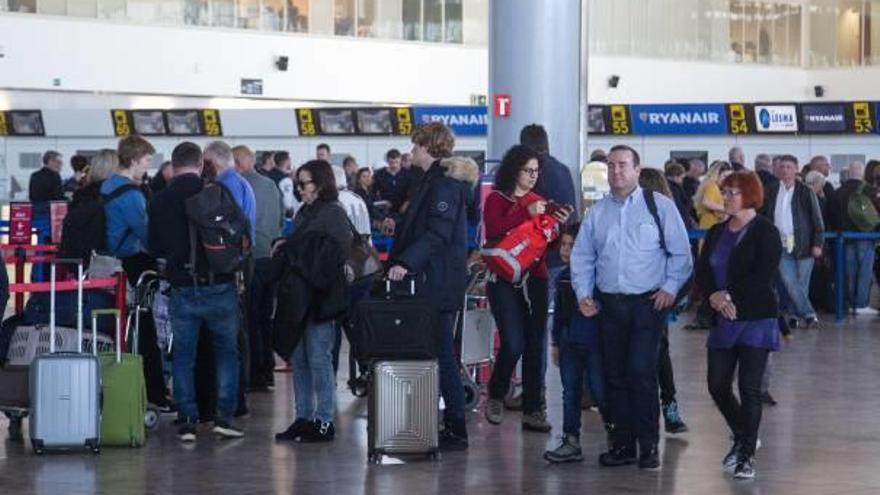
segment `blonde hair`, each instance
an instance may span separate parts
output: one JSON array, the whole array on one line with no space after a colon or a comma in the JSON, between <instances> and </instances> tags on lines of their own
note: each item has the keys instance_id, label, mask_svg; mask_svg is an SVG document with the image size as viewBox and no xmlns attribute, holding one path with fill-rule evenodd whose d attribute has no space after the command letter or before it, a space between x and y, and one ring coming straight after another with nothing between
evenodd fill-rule
<instances>
[{"instance_id":1,"label":"blonde hair","mask_svg":"<svg viewBox=\"0 0 880 495\"><path fill-rule=\"evenodd\" d=\"M89 184L97 183L105 180L119 170L119 160L117 152L111 149L101 149L91 159L86 176L86 182Z\"/></svg>"},{"instance_id":2,"label":"blonde hair","mask_svg":"<svg viewBox=\"0 0 880 495\"><path fill-rule=\"evenodd\" d=\"M720 188L718 182L722 173L732 171L731 165L727 162L720 160L716 160L711 165L705 177L701 183L694 197L694 205L700 205L702 203L706 188L713 184Z\"/></svg>"}]
</instances>

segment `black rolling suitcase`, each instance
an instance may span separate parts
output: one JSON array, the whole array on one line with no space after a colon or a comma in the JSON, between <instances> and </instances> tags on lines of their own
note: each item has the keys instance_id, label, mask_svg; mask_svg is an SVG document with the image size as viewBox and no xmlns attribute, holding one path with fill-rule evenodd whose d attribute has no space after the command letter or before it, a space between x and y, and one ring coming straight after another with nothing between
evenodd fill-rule
<instances>
[{"instance_id":1,"label":"black rolling suitcase","mask_svg":"<svg viewBox=\"0 0 880 495\"><path fill-rule=\"evenodd\" d=\"M439 371L436 356L438 313L429 302L415 297L415 280L408 279L409 290L407 294L396 292L394 283L387 281L383 292L358 304L353 315L359 357L370 362L368 417L368 462L379 463L385 454L423 454L436 458L438 453L439 395Z\"/></svg>"}]
</instances>

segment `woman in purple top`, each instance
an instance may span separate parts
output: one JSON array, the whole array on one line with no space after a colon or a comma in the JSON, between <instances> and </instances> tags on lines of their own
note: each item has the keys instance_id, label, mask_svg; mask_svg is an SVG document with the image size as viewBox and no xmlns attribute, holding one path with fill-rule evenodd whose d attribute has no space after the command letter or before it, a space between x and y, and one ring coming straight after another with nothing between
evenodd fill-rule
<instances>
[{"instance_id":1,"label":"woman in purple top","mask_svg":"<svg viewBox=\"0 0 880 495\"><path fill-rule=\"evenodd\" d=\"M762 412L761 381L770 352L779 350L778 303L774 288L774 281L779 265L782 250L780 234L771 222L755 213L763 202L763 191L759 177L750 171L739 171L726 178L721 185L727 221L716 225L707 234L703 250L697 264L696 281L703 293L709 295L709 302L714 312L715 322L708 338L708 386L710 393L733 433L733 446L723 461L724 469L733 471L736 479L754 478L754 458ZM739 401L732 391L734 375L738 370Z\"/></svg>"}]
</instances>

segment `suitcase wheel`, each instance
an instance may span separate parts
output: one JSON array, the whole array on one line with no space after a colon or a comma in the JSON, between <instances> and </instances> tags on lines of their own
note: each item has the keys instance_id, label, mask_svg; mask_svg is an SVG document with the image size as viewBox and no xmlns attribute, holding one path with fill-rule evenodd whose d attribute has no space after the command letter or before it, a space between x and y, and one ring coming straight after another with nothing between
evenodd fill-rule
<instances>
[{"instance_id":1,"label":"suitcase wheel","mask_svg":"<svg viewBox=\"0 0 880 495\"><path fill-rule=\"evenodd\" d=\"M479 405L481 394L481 387L468 378L463 380L465 403L465 410L475 410Z\"/></svg>"},{"instance_id":2,"label":"suitcase wheel","mask_svg":"<svg viewBox=\"0 0 880 495\"><path fill-rule=\"evenodd\" d=\"M99 442L96 440L90 440L86 441L86 446L91 450L93 454L100 454L101 449L100 448Z\"/></svg>"},{"instance_id":3,"label":"suitcase wheel","mask_svg":"<svg viewBox=\"0 0 880 495\"><path fill-rule=\"evenodd\" d=\"M39 455L43 455L44 453L44 446L43 441L34 439L31 443L32 443L32 448L35 454Z\"/></svg>"},{"instance_id":4,"label":"suitcase wheel","mask_svg":"<svg viewBox=\"0 0 880 495\"><path fill-rule=\"evenodd\" d=\"M382 454L378 453L372 453L368 454L368 463L373 464L380 465L382 462Z\"/></svg>"},{"instance_id":5,"label":"suitcase wheel","mask_svg":"<svg viewBox=\"0 0 880 495\"><path fill-rule=\"evenodd\" d=\"M144 418L144 424L146 428L150 430L154 430L158 425L159 421L159 417L158 412L152 409L148 409L145 413Z\"/></svg>"}]
</instances>

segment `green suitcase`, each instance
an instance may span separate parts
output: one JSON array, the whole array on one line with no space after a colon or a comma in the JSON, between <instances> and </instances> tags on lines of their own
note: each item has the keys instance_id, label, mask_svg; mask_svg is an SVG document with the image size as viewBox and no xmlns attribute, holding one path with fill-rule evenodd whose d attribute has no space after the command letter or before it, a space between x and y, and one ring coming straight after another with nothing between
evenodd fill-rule
<instances>
[{"instance_id":1,"label":"green suitcase","mask_svg":"<svg viewBox=\"0 0 880 495\"><path fill-rule=\"evenodd\" d=\"M99 355L102 377L103 404L101 426L101 446L141 447L145 441L146 390L141 355L122 353L119 317L119 311L115 309L110 310L97 310L92 312L93 326L99 316L112 316L116 318L116 353L103 353Z\"/></svg>"}]
</instances>

